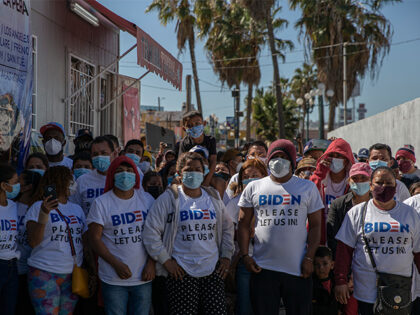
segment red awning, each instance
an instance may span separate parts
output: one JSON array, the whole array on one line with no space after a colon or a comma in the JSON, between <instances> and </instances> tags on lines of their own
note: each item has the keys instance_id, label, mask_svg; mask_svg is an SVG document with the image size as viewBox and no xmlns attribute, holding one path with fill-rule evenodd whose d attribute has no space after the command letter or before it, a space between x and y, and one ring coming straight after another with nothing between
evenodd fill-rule
<instances>
[{"instance_id":1,"label":"red awning","mask_svg":"<svg viewBox=\"0 0 420 315\"><path fill-rule=\"evenodd\" d=\"M137 26L133 23L121 17L110 10L95 0L84 0L91 6L100 13L116 25L122 30L128 32L133 36L136 37L137 35Z\"/></svg>"}]
</instances>

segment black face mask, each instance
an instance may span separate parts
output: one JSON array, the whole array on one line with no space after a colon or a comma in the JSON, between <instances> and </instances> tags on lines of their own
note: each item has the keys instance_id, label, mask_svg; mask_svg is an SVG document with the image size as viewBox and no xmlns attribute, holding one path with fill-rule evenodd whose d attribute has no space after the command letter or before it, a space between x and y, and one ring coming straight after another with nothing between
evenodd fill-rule
<instances>
[{"instance_id":1,"label":"black face mask","mask_svg":"<svg viewBox=\"0 0 420 315\"><path fill-rule=\"evenodd\" d=\"M152 195L154 199L157 199L163 191L163 187L161 186L148 186L147 188L147 192Z\"/></svg>"},{"instance_id":2,"label":"black face mask","mask_svg":"<svg viewBox=\"0 0 420 315\"><path fill-rule=\"evenodd\" d=\"M222 172L218 172L220 173L215 173L214 176L222 179L225 181L228 181L230 179L230 175L226 173Z\"/></svg>"}]
</instances>

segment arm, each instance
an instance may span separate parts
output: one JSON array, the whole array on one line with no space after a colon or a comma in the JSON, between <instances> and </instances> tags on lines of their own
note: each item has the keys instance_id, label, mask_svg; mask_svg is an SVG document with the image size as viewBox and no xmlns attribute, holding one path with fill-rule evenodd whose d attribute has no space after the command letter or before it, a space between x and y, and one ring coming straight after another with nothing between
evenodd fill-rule
<instances>
[{"instance_id":1,"label":"arm","mask_svg":"<svg viewBox=\"0 0 420 315\"><path fill-rule=\"evenodd\" d=\"M232 221L230 217L227 213L224 203L220 200L217 201L221 209L223 217L222 218L222 237L220 249L220 253L219 266L217 271L224 280L228 274L230 266L230 261L234 252L234 241L233 243L234 235L234 226Z\"/></svg>"},{"instance_id":2,"label":"arm","mask_svg":"<svg viewBox=\"0 0 420 315\"><path fill-rule=\"evenodd\" d=\"M55 200L50 200L51 196L50 196L45 199L41 205L39 212L37 221L31 221L27 222L27 229L29 245L33 248L39 245L42 241L44 237L45 227L49 219L49 215L50 211L58 207L58 200L54 199Z\"/></svg>"},{"instance_id":3,"label":"arm","mask_svg":"<svg viewBox=\"0 0 420 315\"><path fill-rule=\"evenodd\" d=\"M256 263L253 258L248 255L249 246L251 230L250 227L252 223L254 215L254 208L250 207L241 207L239 217L238 231L237 233L240 252L240 256L243 256L243 261L248 271L256 273L260 273L261 269Z\"/></svg>"},{"instance_id":4,"label":"arm","mask_svg":"<svg viewBox=\"0 0 420 315\"><path fill-rule=\"evenodd\" d=\"M308 226L307 251L305 256L302 262L301 268L303 277L306 278L310 277L313 271L313 262L316 250L319 246L320 241L321 237L321 217L322 209L314 212L308 215Z\"/></svg>"},{"instance_id":5,"label":"arm","mask_svg":"<svg viewBox=\"0 0 420 315\"><path fill-rule=\"evenodd\" d=\"M102 239L103 226L99 224L95 223L90 223L88 232L90 244L93 249L97 254L99 256L112 266L118 275L122 279L126 279L131 278L132 274L128 266L122 262L110 252L103 242Z\"/></svg>"},{"instance_id":6,"label":"arm","mask_svg":"<svg viewBox=\"0 0 420 315\"><path fill-rule=\"evenodd\" d=\"M353 255L354 250L355 249L351 247L340 241L337 241L337 249L335 265L334 272L334 276L336 285L335 290L335 294L337 301L343 304L347 304L347 302L350 297L350 293L349 288L347 284L347 278L349 273Z\"/></svg>"},{"instance_id":7,"label":"arm","mask_svg":"<svg viewBox=\"0 0 420 315\"><path fill-rule=\"evenodd\" d=\"M310 178L311 181L315 183L319 191L321 188L321 184L327 175L328 171L329 171L330 161L326 159L322 160L320 160L318 161L316 169L312 176Z\"/></svg>"},{"instance_id":8,"label":"arm","mask_svg":"<svg viewBox=\"0 0 420 315\"><path fill-rule=\"evenodd\" d=\"M213 154L214 155L210 155L209 160L209 173L205 178L203 184L203 186L210 186L210 182L215 172L215 170L217 162L217 156ZM223 197L222 195L221 197Z\"/></svg>"}]
</instances>

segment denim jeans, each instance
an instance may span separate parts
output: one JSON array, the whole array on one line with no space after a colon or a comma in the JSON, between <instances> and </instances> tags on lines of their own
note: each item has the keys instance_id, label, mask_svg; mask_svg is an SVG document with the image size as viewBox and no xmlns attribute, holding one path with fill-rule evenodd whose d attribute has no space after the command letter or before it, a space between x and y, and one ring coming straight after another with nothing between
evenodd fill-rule
<instances>
[{"instance_id":1,"label":"denim jeans","mask_svg":"<svg viewBox=\"0 0 420 315\"><path fill-rule=\"evenodd\" d=\"M150 310L152 293L152 283L150 282L144 284L133 286L126 286L112 285L101 282L103 298L105 306L105 311L106 315L148 315Z\"/></svg>"},{"instance_id":2,"label":"denim jeans","mask_svg":"<svg viewBox=\"0 0 420 315\"><path fill-rule=\"evenodd\" d=\"M14 315L17 302L18 290L18 283L17 262L15 258L11 260L0 260L0 313L6 315Z\"/></svg>"},{"instance_id":3,"label":"denim jeans","mask_svg":"<svg viewBox=\"0 0 420 315\"><path fill-rule=\"evenodd\" d=\"M236 310L236 315L251 315L253 314L250 297L250 284L251 274L246 268L241 258L237 265L236 274L237 297Z\"/></svg>"}]
</instances>

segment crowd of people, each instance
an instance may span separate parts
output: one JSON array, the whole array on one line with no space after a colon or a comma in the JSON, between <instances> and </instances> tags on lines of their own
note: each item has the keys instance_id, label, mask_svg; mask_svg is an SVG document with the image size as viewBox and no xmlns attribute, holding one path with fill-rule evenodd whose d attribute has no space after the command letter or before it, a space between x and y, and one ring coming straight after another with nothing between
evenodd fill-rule
<instances>
[{"instance_id":1,"label":"crowd of people","mask_svg":"<svg viewBox=\"0 0 420 315\"><path fill-rule=\"evenodd\" d=\"M57 123L48 123L40 129L45 152L29 154L20 175L10 164L0 163L0 313L8 315L23 314L97 314L118 315L132 314L179 315L200 314L277 315L282 307L288 315L357 315L389 314L388 307L398 314L420 314L420 171L416 166L414 147L402 144L394 156L388 144L376 143L355 153L345 139L312 139L303 146L301 142L280 139L270 143L259 141L246 144L243 148L217 152L215 138L204 133L205 122L200 112L192 111L183 116L183 126L187 135L170 151L162 142L158 154L152 155L140 139L131 139L121 148L118 138L112 135L93 137L89 130L80 129L74 140L74 154L68 157L63 154L67 138L63 127ZM88 271L89 296L82 298L75 294L72 275L79 266Z\"/></svg>"}]
</instances>

